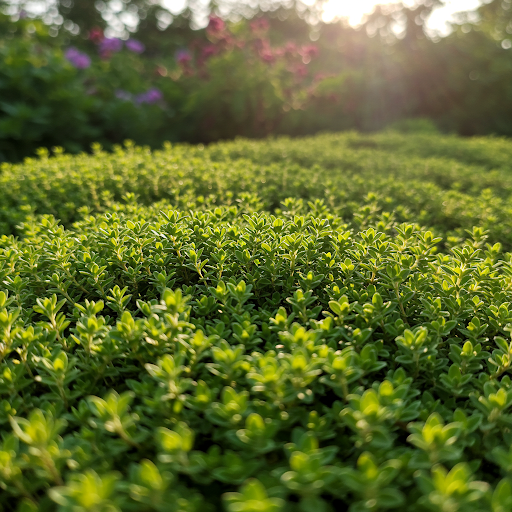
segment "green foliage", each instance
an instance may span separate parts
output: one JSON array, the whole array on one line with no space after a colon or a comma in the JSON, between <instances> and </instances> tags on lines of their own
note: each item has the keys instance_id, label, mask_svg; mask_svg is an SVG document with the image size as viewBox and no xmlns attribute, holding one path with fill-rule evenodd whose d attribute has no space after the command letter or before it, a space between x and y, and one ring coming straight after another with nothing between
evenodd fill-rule
<instances>
[{"instance_id":1,"label":"green foliage","mask_svg":"<svg viewBox=\"0 0 512 512\"><path fill-rule=\"evenodd\" d=\"M145 64L136 56L126 51L108 61L99 61L92 70L75 69L65 57L66 48L59 39L50 42L47 29L40 23L26 21L6 26L6 37L1 32L3 17L0 13L0 161L18 161L27 156L33 156L40 147L62 147L67 151L74 153L89 149L92 143L99 142L109 147L128 138L136 139L142 144L160 145L166 140L175 140L178 136L170 127L175 114L170 107L163 108L153 105L139 105L116 98L116 89L126 89L138 92L146 90L152 82L147 77L153 67L153 62ZM178 104L182 99L179 89L172 82L165 85L166 94Z\"/></svg>"},{"instance_id":2,"label":"green foliage","mask_svg":"<svg viewBox=\"0 0 512 512\"><path fill-rule=\"evenodd\" d=\"M417 223L434 230L423 242L428 245L438 234L444 237L443 244L451 246L469 237L495 261L500 250L512 248L512 215L511 206L512 184L509 168L512 151L509 141L495 138L466 139L423 134L407 135L388 132L371 136L350 133L295 140L280 138L259 142L244 140L214 144L207 146L167 145L164 150L154 152L129 144L108 154L95 145L94 155L69 156L56 149L56 158L51 158L41 149L39 159L29 159L23 164L3 164L0 171L0 233L21 233L20 224L35 214L52 214L68 226L86 214L105 211L116 202L137 202L148 205L160 200L182 210L212 208L225 205L238 205L246 213L262 210L289 217L311 214L318 217L340 216L352 229L363 230L370 226L387 229L400 222ZM196 271L203 273L204 258L197 252L189 264ZM285 241L290 250L290 258L295 258L300 236ZM402 279L391 266L387 278L392 286L400 285ZM224 250L221 246L209 264L223 266ZM244 250L236 250L241 265L248 263L251 255ZM457 286L464 282L465 275L454 274L448 280ZM169 286L170 274L161 274L161 286ZM277 248L265 242L266 251L271 256ZM214 307L205 296L204 308ZM125 250L119 247L119 257ZM102 274L98 265L98 280ZM303 284L312 288L315 283Z\"/></svg>"},{"instance_id":3,"label":"green foliage","mask_svg":"<svg viewBox=\"0 0 512 512\"><path fill-rule=\"evenodd\" d=\"M20 159L20 156L33 154L38 147L56 145L61 141L69 151L76 152L83 148L84 143L91 142L101 135L91 122L97 108L97 101L85 93L85 89L75 71L65 59L60 51L56 51L34 38L13 38L4 40L0 39L0 161Z\"/></svg>"},{"instance_id":4,"label":"green foliage","mask_svg":"<svg viewBox=\"0 0 512 512\"><path fill-rule=\"evenodd\" d=\"M108 149L128 138L156 149L165 141L209 142L242 136L254 138L282 134L297 136L350 129L369 132L387 127L400 133L433 134L439 130L467 135L498 134L512 136L509 85L512 78L510 26L511 16L510 2L503 0L486 1L469 16L460 16L450 35L434 40L425 35L425 22L440 0L421 0L378 7L357 29L343 22L307 24L319 17L313 5L309 13L302 1L284 3L291 7L263 11L244 2L222 2L222 9L212 3L212 13L219 12L234 21L225 22L213 16L207 29L191 30L191 10L173 17L155 1L141 0L96 3L85 0L47 2L48 12L40 20L31 18L17 19L0 15L0 161L19 161L34 154L37 147L61 146L71 152L89 151L91 142L96 141ZM109 22L123 38L136 37L140 49L102 50L103 30ZM76 69L62 57L76 46L91 63ZM149 90L155 92L157 100L140 104ZM199 8L200 2L190 1L190 8ZM229 7L240 11L228 17ZM292 6L304 6L298 14ZM138 19L138 26L125 25ZM57 23L61 15L67 21Z\"/></svg>"},{"instance_id":5,"label":"green foliage","mask_svg":"<svg viewBox=\"0 0 512 512\"><path fill-rule=\"evenodd\" d=\"M512 306L509 299L512 276L508 211L507 142L493 139L469 141L424 134L406 136L390 132L370 137L350 133L294 141L279 139L258 143L243 140L203 147L172 146L155 153L129 145L111 155L99 150L92 156L43 155L19 165L4 164L0 173L3 226L6 232L15 228L20 238L5 233L0 239L0 505L4 510L79 511L205 511L252 512L421 510L506 512L512 502L512 456L509 448L512 419ZM430 231L408 218L432 226ZM451 208L441 206L452 198Z\"/></svg>"},{"instance_id":6,"label":"green foliage","mask_svg":"<svg viewBox=\"0 0 512 512\"><path fill-rule=\"evenodd\" d=\"M361 135L356 133L290 140L283 137L262 142L241 139L205 147L169 144L153 153L130 142L108 154L95 144L92 155L69 156L62 149L41 150L22 164L3 164L0 169L0 510L181 512L508 511L512 508L512 182L510 177L511 142L495 138L464 139L439 135L428 120L398 121L385 134ZM339 65L336 75L297 82L284 60L268 63L290 35L271 30L268 41L255 52L244 22L199 36L231 48L214 56L201 68L198 61L180 66L158 56L158 34L144 28L152 56L145 61L124 51L76 71L64 60L60 36L52 44L42 24L28 19L15 23L0 17L0 159L16 159L40 146L63 146L77 152L94 138L107 146L128 136L152 146L168 139L206 139L349 126L374 127L416 111L405 100L408 83L416 87L423 68L433 69L437 52L479 52L456 69L449 65L445 74L458 115L445 124L472 132L507 131L503 95L489 94L478 78L470 96L463 94L475 62L494 62L501 78L494 87L507 89L506 51L495 40L506 37L507 1L498 9L497 1L482 6L482 26L470 26L435 46L409 31L393 54L382 60L382 39L338 27L336 35L321 25L319 46L329 41L324 58ZM138 106L113 95L115 87L135 95L156 82L166 102ZM378 10L370 21L384 30L391 19ZM468 122L480 119L469 106L476 103L485 114L482 127ZM72 3L68 15L80 19L80 10L93 4ZM406 10L409 30L423 8ZM378 84L373 77L385 66L390 79ZM366 40L356 66L350 51ZM424 117L432 113L432 98L422 101ZM442 102L434 102L440 119L446 121ZM90 52L92 43L82 40L77 45Z\"/></svg>"}]
</instances>

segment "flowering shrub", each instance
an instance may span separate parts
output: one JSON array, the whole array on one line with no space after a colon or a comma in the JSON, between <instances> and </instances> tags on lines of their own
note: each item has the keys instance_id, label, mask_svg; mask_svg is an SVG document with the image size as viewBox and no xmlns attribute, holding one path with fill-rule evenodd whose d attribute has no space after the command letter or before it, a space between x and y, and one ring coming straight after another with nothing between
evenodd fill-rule
<instances>
[{"instance_id":1,"label":"flowering shrub","mask_svg":"<svg viewBox=\"0 0 512 512\"><path fill-rule=\"evenodd\" d=\"M206 30L187 45L177 45L174 51L164 54L147 53L144 43L134 38L126 40L106 37L100 28L90 29L87 42L82 37L63 47L44 50L59 55L61 49L69 65L76 69L76 84L80 86L84 101L91 105L91 111L83 122L84 130L96 134L95 139L108 147L127 138L157 146L168 140L194 140L207 141L239 135L262 136L298 122L291 114L298 113L307 105L318 76L315 66L320 51L316 45L291 42L279 43L272 41L269 22L264 18L233 25L213 16ZM10 160L34 152L34 145L18 143L15 138L8 138ZM52 145L63 145L67 150L88 149L93 139L83 135L78 146L67 141L67 131L63 139L54 141ZM34 143L51 147L54 130L49 122ZM0 66L12 66L7 59Z\"/></svg>"},{"instance_id":2,"label":"flowering shrub","mask_svg":"<svg viewBox=\"0 0 512 512\"><path fill-rule=\"evenodd\" d=\"M291 42L282 45L272 42L269 31L270 26L268 20L261 18L236 25L229 25L213 15L206 30L206 41L197 40L188 47L179 49L176 53L176 61L180 71L168 71L167 74L188 97L187 112L190 116L190 121L196 129L195 135L187 135L187 139L206 141L229 138L239 135L257 137L287 129L296 122L289 113L298 112L307 106L312 91L316 86L316 74L315 61L319 54L319 48L312 44L302 45ZM194 91L193 95L185 92Z\"/></svg>"},{"instance_id":3,"label":"flowering shrub","mask_svg":"<svg viewBox=\"0 0 512 512\"><path fill-rule=\"evenodd\" d=\"M512 503L510 464L512 309L508 291L512 285L512 258L495 239L511 240L473 225L463 240L443 236L449 224L471 219L473 207L484 219L493 203L510 195L510 177L501 168L510 157L510 143L496 139L468 141L431 135L407 136L390 133L371 137L350 134L301 140L239 141L203 147L175 146L156 153L131 145L112 154L46 156L0 169L2 218L17 223L20 237L0 236L0 468L0 507L25 511L163 511L211 512L407 511L504 512ZM399 219L407 213L393 200L393 191L407 200L416 220L437 208L437 201L458 201L429 230ZM75 220L78 206L81 220L65 228L50 213L55 210L67 222ZM140 206L133 191L147 204L160 197L172 201ZM510 213L503 210L503 230L509 229ZM486 206L478 197L483 186L488 188ZM463 163L471 159L481 162L479 169ZM123 193L122 204L112 203ZM374 188L367 196L364 184Z\"/></svg>"},{"instance_id":4,"label":"flowering shrub","mask_svg":"<svg viewBox=\"0 0 512 512\"><path fill-rule=\"evenodd\" d=\"M43 121L35 113L1 110L0 121L17 126L32 117L35 135L27 130L29 143L23 143L11 128L3 138L0 159L18 160L34 153L34 145L52 146L56 133L65 134L59 143L71 151L88 150L95 139L108 148L126 138L158 148L165 141L207 142L239 136L258 137L277 134L301 135L350 129L368 132L378 130L396 121L420 117L432 119L441 129L470 135L488 133L511 135L509 88L510 79L508 26L509 16L508 3L497 0L482 3L478 14L436 43L424 35L424 23L437 2L425 1L408 8L395 4L379 8L357 29L342 23L310 25L292 10L258 12L254 20L227 21L213 15L204 30L191 30L187 13L174 17L168 28L162 28L161 12L153 1L113 2L142 16L137 32L128 40L105 37L106 20L99 14L102 2L56 2L67 20L56 37L50 37L47 26L25 15L15 22L0 13L0 46L37 41L46 53L67 54L83 97L76 100L81 119L76 134L50 123L57 113L46 116ZM139 104L129 100L157 88L163 95L162 101ZM0 66L7 75L15 64L13 59L1 60ZM83 31L76 37L65 29L71 20ZM26 91L20 101L29 103L39 94ZM40 110L52 109L52 102L40 101ZM18 84L9 82L9 96L15 94ZM40 73L38 66L32 63L34 76ZM127 91L120 100L116 91ZM54 18L53 9L44 19ZM397 23L404 31L396 34ZM94 105L84 111L83 104ZM45 73L52 72L44 64Z\"/></svg>"},{"instance_id":5,"label":"flowering shrub","mask_svg":"<svg viewBox=\"0 0 512 512\"><path fill-rule=\"evenodd\" d=\"M10 23L5 33L15 29L23 30L17 37L2 39L4 32L0 31L0 161L18 160L25 156L34 154L38 147L63 146L66 151L75 152L88 149L93 142L99 142L107 147L131 137L142 143L161 144L166 140L179 138L178 124L173 128L173 117L177 117L176 112L163 98L164 94L151 75L148 80L141 57L142 43L134 39L124 42L112 39L106 40L100 30L90 33L91 42L76 40L74 45L50 46L47 31L42 24L38 26L37 38L31 31L32 22L23 20L24 25ZM182 97L172 82L164 88L168 97L177 102ZM0 29L3 20L0 14Z\"/></svg>"}]
</instances>

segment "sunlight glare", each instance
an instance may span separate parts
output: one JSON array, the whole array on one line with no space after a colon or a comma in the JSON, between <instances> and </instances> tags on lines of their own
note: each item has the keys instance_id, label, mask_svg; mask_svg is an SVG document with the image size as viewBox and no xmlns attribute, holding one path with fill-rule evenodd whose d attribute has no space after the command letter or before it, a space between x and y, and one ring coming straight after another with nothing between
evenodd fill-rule
<instances>
[{"instance_id":1,"label":"sunlight glare","mask_svg":"<svg viewBox=\"0 0 512 512\"><path fill-rule=\"evenodd\" d=\"M338 18L343 18L347 19L349 24L355 26L359 25L365 15L371 13L377 4L385 4L396 3L396 0L327 0L325 6L323 19L327 22L333 21ZM439 7L434 10L428 22L427 26L431 29L442 34L449 32L449 27L448 22L453 20L454 13L476 9L482 2L482 0L445 0L444 5ZM414 6L414 0L405 0L404 4Z\"/></svg>"},{"instance_id":2,"label":"sunlight glare","mask_svg":"<svg viewBox=\"0 0 512 512\"><path fill-rule=\"evenodd\" d=\"M352 25L356 25L360 23L364 15L370 13L377 4L393 3L393 0L384 0L379 2L378 0L328 0L324 9L324 21L330 21L340 17L347 18L349 23Z\"/></svg>"}]
</instances>

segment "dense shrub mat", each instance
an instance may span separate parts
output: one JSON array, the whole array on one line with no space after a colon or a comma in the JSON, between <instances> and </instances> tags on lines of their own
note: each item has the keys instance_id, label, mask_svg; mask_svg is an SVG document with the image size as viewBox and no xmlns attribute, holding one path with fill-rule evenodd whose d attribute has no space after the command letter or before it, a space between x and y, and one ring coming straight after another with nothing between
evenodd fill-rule
<instances>
[{"instance_id":1,"label":"dense shrub mat","mask_svg":"<svg viewBox=\"0 0 512 512\"><path fill-rule=\"evenodd\" d=\"M4 235L0 240L0 358L0 423L3 435L0 450L0 503L4 510L122 511L215 511L226 507L230 512L423 510L504 512L512 507L511 468L512 384L509 375L512 353L510 338L512 265L499 244L488 245L484 231L475 227L467 241L448 250L446 240L413 224L398 224L385 215L376 220L371 208L358 212L359 225L373 223L379 227L352 231L346 221L313 205L315 213L297 214L297 201L288 201L278 215L247 213L245 204L202 211L180 211L162 207L116 206L100 216L89 216L67 229L48 216L19 227L20 239ZM171 151L154 158L141 151L102 159L122 168L130 160L140 182L152 174L134 161L155 158L179 158ZM77 175L73 170L99 157L62 158L45 164L61 166L64 190ZM59 188L54 181L45 204L58 208ZM114 183L97 169L83 178ZM34 183L41 178L45 163L34 164ZM313 174L310 186L322 186ZM27 188L34 195L43 189Z\"/></svg>"},{"instance_id":2,"label":"dense shrub mat","mask_svg":"<svg viewBox=\"0 0 512 512\"><path fill-rule=\"evenodd\" d=\"M512 249L512 144L507 140L491 138L468 139L438 135L403 135L391 132L371 136L348 133L293 140L283 138L261 141L242 140L216 144L207 147L178 145L154 152L131 146L109 154L96 149L95 155L62 155L52 158L29 159L22 165L3 164L0 168L0 233L17 233L16 226L32 214L53 214L67 226L87 212L103 212L127 195L135 194L139 203L149 205L162 200L179 209L200 209L240 204L247 211L265 211L277 214L284 199L294 198L296 213L312 212L319 216L326 211L342 217L355 229L366 229L359 222L361 216L371 225L374 219L368 213L392 212L394 221L416 223L435 229L445 237L447 244L459 243L475 225L487 230L492 242L501 242L506 250ZM321 208L308 206L317 200L323 200Z\"/></svg>"}]
</instances>

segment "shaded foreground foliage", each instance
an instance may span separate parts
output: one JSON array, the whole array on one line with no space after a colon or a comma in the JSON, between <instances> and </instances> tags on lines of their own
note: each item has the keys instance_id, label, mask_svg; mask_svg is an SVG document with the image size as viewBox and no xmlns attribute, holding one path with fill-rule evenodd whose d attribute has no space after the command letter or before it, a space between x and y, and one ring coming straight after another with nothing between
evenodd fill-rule
<instances>
[{"instance_id":1,"label":"shaded foreground foliage","mask_svg":"<svg viewBox=\"0 0 512 512\"><path fill-rule=\"evenodd\" d=\"M387 134L369 137L349 134L294 141L280 139L259 143L245 141L202 147L176 146L154 153L133 146L110 155L99 151L93 156L42 158L19 165L4 165L0 173L3 235L0 239L0 504L1 510L40 511L227 511L231 512L427 510L504 512L512 507L511 405L512 257L503 251L511 242L505 205L509 194L508 142ZM63 227L50 213L64 219Z\"/></svg>"}]
</instances>

